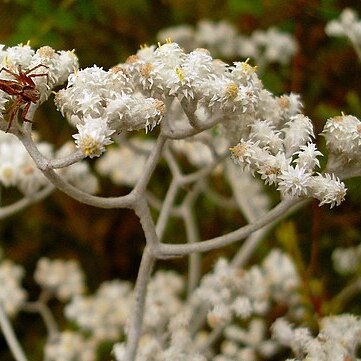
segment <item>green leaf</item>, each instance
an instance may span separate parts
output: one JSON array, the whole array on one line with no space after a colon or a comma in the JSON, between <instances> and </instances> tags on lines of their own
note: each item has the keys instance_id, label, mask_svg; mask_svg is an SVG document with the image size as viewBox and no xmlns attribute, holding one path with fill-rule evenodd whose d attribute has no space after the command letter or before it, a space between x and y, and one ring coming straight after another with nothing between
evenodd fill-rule
<instances>
[{"instance_id":1,"label":"green leaf","mask_svg":"<svg viewBox=\"0 0 361 361\"><path fill-rule=\"evenodd\" d=\"M243 14L250 14L259 16L262 15L264 10L263 5L263 1L261 0L255 0L251 1L247 0L229 0L228 3L228 8L230 13L232 14L232 13L236 15Z\"/></svg>"},{"instance_id":2,"label":"green leaf","mask_svg":"<svg viewBox=\"0 0 361 361\"><path fill-rule=\"evenodd\" d=\"M32 2L32 12L38 16L42 16L47 17L52 13L52 9L51 2L48 0L36 0Z\"/></svg>"},{"instance_id":3,"label":"green leaf","mask_svg":"<svg viewBox=\"0 0 361 361\"><path fill-rule=\"evenodd\" d=\"M350 108L350 113L353 114L361 115L361 101L359 95L354 91L349 91L346 96L346 101Z\"/></svg>"},{"instance_id":4,"label":"green leaf","mask_svg":"<svg viewBox=\"0 0 361 361\"><path fill-rule=\"evenodd\" d=\"M74 29L76 23L76 19L74 14L69 11L61 9L59 9L54 15L54 22L56 27L61 30L65 31L69 31Z\"/></svg>"}]
</instances>

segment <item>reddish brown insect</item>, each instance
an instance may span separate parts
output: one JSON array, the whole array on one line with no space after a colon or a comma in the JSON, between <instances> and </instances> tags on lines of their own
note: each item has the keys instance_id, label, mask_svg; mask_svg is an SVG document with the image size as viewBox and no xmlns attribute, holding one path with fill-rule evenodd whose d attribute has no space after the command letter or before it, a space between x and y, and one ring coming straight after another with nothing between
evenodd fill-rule
<instances>
[{"instance_id":1,"label":"reddish brown insect","mask_svg":"<svg viewBox=\"0 0 361 361\"><path fill-rule=\"evenodd\" d=\"M22 116L23 121L32 122L26 118L26 117L30 107L31 103L37 103L40 98L40 92L37 88L32 78L42 76L48 77L48 73L30 74L35 70L41 67L49 68L42 64L38 64L38 65L24 72L19 65L17 74L4 67L0 71L0 73L4 71L16 79L14 80L10 80L0 79L0 89L10 95L16 96L15 100L8 108L5 113L9 116L9 121L6 133L10 128L14 119L20 108L24 105Z\"/></svg>"}]
</instances>

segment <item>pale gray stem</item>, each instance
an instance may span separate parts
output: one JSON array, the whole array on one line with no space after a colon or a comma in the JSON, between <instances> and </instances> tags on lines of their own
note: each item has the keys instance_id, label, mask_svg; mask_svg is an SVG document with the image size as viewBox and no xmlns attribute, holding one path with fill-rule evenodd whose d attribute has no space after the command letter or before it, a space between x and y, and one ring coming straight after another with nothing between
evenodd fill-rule
<instances>
[{"instance_id":1,"label":"pale gray stem","mask_svg":"<svg viewBox=\"0 0 361 361\"><path fill-rule=\"evenodd\" d=\"M50 181L54 186L79 202L101 208L134 208L135 196L131 193L125 196L115 197L100 197L89 194L73 186L69 183L61 176L48 166L49 160L42 155L33 141L30 132L25 132L18 134L18 136L37 166Z\"/></svg>"},{"instance_id":2,"label":"pale gray stem","mask_svg":"<svg viewBox=\"0 0 361 361\"><path fill-rule=\"evenodd\" d=\"M1 301L0 302L0 326L6 341L12 353L12 354L16 361L27 361L27 359L21 346L17 339L11 324L6 314Z\"/></svg>"},{"instance_id":3,"label":"pale gray stem","mask_svg":"<svg viewBox=\"0 0 361 361\"><path fill-rule=\"evenodd\" d=\"M173 257L186 255L192 252L204 252L222 247L231 244L247 237L254 232L283 215L289 209L300 201L296 199L289 199L281 201L278 205L254 222L238 229L225 235L208 240L193 244L183 244L179 245L175 244L160 244L160 255Z\"/></svg>"},{"instance_id":4,"label":"pale gray stem","mask_svg":"<svg viewBox=\"0 0 361 361\"><path fill-rule=\"evenodd\" d=\"M35 301L37 302L31 302L27 303L23 306L23 310L29 312L39 313L43 320L48 332L49 338L53 338L59 334L59 331L58 326L54 318L54 317L49 308L46 304L40 301Z\"/></svg>"},{"instance_id":5,"label":"pale gray stem","mask_svg":"<svg viewBox=\"0 0 361 361\"><path fill-rule=\"evenodd\" d=\"M127 334L127 340L125 361L133 361L135 360L139 342L141 335L142 324L144 315L144 309L148 284L155 260L148 246L145 247L142 258L134 291L134 298L133 311L130 316L129 330Z\"/></svg>"},{"instance_id":6,"label":"pale gray stem","mask_svg":"<svg viewBox=\"0 0 361 361\"><path fill-rule=\"evenodd\" d=\"M200 253L193 253L189 255L188 276L188 299L198 284L200 278L201 272L201 257ZM194 214L192 214L191 208L189 206L182 208L183 212L182 213L185 226L186 230L187 239L188 243L195 243L199 242L200 238L197 225L195 219Z\"/></svg>"},{"instance_id":7,"label":"pale gray stem","mask_svg":"<svg viewBox=\"0 0 361 361\"><path fill-rule=\"evenodd\" d=\"M158 137L154 146L148 158L146 163L141 177L138 181L134 189L134 191L143 196L145 194L146 188L155 169L162 154L162 152L167 140L167 138L161 133Z\"/></svg>"},{"instance_id":8,"label":"pale gray stem","mask_svg":"<svg viewBox=\"0 0 361 361\"><path fill-rule=\"evenodd\" d=\"M172 182L171 182L169 187L164 201L161 210L160 214L157 221L156 230L159 240L161 241L163 237L166 225L167 225L169 218L171 214L171 210L174 204L176 196L178 192L179 188L178 182L177 182L176 178L173 178Z\"/></svg>"},{"instance_id":9,"label":"pale gray stem","mask_svg":"<svg viewBox=\"0 0 361 361\"><path fill-rule=\"evenodd\" d=\"M48 185L43 189L33 195L29 196L27 196L14 203L10 205L6 206L0 208L0 219L3 219L12 215L31 205L32 204L44 199L45 198L54 191L54 186L52 185Z\"/></svg>"}]
</instances>

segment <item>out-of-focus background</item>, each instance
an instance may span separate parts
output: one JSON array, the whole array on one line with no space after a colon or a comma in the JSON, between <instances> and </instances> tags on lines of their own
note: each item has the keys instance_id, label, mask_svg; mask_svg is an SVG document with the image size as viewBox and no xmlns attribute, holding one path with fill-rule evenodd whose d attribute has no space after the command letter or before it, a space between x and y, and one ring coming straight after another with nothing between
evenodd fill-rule
<instances>
[{"instance_id":1,"label":"out-of-focus background","mask_svg":"<svg viewBox=\"0 0 361 361\"><path fill-rule=\"evenodd\" d=\"M261 76L266 87L276 94L292 92L301 94L305 112L315 123L315 133L319 133L328 117L343 113L361 117L361 66L354 51L346 40L330 38L325 34L325 23L338 16L343 8L350 7L361 12L361 1L321 0L197 0L65 0L61 1L49 0L0 0L0 43L9 46L29 42L35 48L48 45L56 49L75 50L82 68L95 64L106 69L126 60L129 55L134 54L140 45L158 43L157 34L161 29L182 24L196 25L202 18L216 21L227 20L240 33L247 36L257 29L267 29L274 26L293 35L299 44L299 49L289 65L270 64ZM93 291L103 280L115 278L135 280L144 241L142 232L134 214L126 210L101 210L79 204L57 191L47 199L0 223L0 243L7 257L24 266L28 273L24 283L35 296L39 291L31 276L37 261L41 256L78 259L88 275L89 288ZM316 278L332 279L333 275L318 275L319 263L330 262L328 257L336 242L343 246L359 243L361 214L358 207L361 197L357 179L348 182L348 202L331 212L324 206L321 210L316 203L300 212L299 221L293 220L293 225L305 255L305 263L311 262L310 254L316 251L311 266ZM45 139L57 146L70 139L73 131L50 101L40 107L35 127ZM220 211L206 203L201 206L207 208L207 216L199 220L202 227L202 237L208 238L237 227L237 220L231 212ZM112 185L108 179L102 179L101 195L125 194L129 189ZM19 315L14 324L30 343L38 336L22 330L21 324L35 321ZM7 205L20 195L13 190L1 189L1 203ZM283 227L271 238L267 245L273 247L276 238L285 239L291 228ZM160 172L159 178L151 184L163 196L166 185L161 182L168 177ZM222 250L205 256L205 263L211 264ZM181 261L172 261L171 267L182 269ZM224 60L230 62L244 59L232 57ZM317 284L321 298L324 285ZM0 354L0 359L5 361L10 359ZM181 226L175 222L169 227ZM322 138L319 147L323 149Z\"/></svg>"}]
</instances>

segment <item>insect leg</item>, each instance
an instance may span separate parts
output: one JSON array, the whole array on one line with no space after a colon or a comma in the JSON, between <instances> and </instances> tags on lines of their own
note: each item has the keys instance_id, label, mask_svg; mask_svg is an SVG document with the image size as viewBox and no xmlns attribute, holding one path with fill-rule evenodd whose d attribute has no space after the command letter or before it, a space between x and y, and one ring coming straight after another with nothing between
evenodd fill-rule
<instances>
[{"instance_id":1,"label":"insect leg","mask_svg":"<svg viewBox=\"0 0 361 361\"><path fill-rule=\"evenodd\" d=\"M19 96L16 100L6 111L7 114L10 114L8 125L6 131L7 132L8 132L19 109L22 102L22 98Z\"/></svg>"},{"instance_id":2,"label":"insect leg","mask_svg":"<svg viewBox=\"0 0 361 361\"><path fill-rule=\"evenodd\" d=\"M33 67L34 68L29 69L25 72L23 73L26 75L30 74L32 72L36 69L42 67L44 67L48 69L49 67L43 64L39 64ZM31 76L46 75L44 74L33 74L35 75L31 75Z\"/></svg>"},{"instance_id":3,"label":"insect leg","mask_svg":"<svg viewBox=\"0 0 361 361\"><path fill-rule=\"evenodd\" d=\"M29 102L31 101L27 102L23 110L22 114L22 118L24 122L30 122L30 123L33 121L26 119L26 116L30 108L31 102Z\"/></svg>"},{"instance_id":4,"label":"insect leg","mask_svg":"<svg viewBox=\"0 0 361 361\"><path fill-rule=\"evenodd\" d=\"M17 74L4 67L0 69L0 74L3 70L4 71L16 78L18 80L20 80L20 76Z\"/></svg>"}]
</instances>

